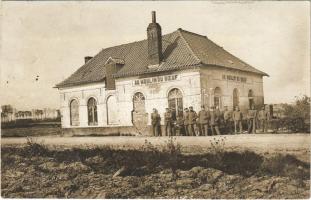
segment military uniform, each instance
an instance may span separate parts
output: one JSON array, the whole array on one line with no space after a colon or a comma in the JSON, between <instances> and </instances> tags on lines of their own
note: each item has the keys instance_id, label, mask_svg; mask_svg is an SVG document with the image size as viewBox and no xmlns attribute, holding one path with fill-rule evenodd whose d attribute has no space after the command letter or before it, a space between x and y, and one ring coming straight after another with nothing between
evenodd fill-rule
<instances>
[{"instance_id":1,"label":"military uniform","mask_svg":"<svg viewBox=\"0 0 311 200\"><path fill-rule=\"evenodd\" d=\"M164 116L164 120L165 124L164 123L165 129L165 135L167 136L171 136L172 134L172 113L170 111L166 111L168 112L165 112Z\"/></svg>"},{"instance_id":2,"label":"military uniform","mask_svg":"<svg viewBox=\"0 0 311 200\"><path fill-rule=\"evenodd\" d=\"M174 127L174 131L175 135L179 136L184 135L184 120L182 116L177 116L176 122Z\"/></svg>"},{"instance_id":3,"label":"military uniform","mask_svg":"<svg viewBox=\"0 0 311 200\"><path fill-rule=\"evenodd\" d=\"M249 109L247 117L248 119L248 133L256 133L256 126L257 114L257 110L253 109Z\"/></svg>"},{"instance_id":4,"label":"military uniform","mask_svg":"<svg viewBox=\"0 0 311 200\"><path fill-rule=\"evenodd\" d=\"M243 116L241 111L237 111L235 110L232 115L232 118L234 122L234 132L237 133L237 126L239 127L239 131L241 134L243 130L242 129L242 118Z\"/></svg>"},{"instance_id":5,"label":"military uniform","mask_svg":"<svg viewBox=\"0 0 311 200\"><path fill-rule=\"evenodd\" d=\"M265 110L260 110L258 113L258 118L260 122L260 125L262 129L262 132L267 132L267 123L269 119L269 112Z\"/></svg>"},{"instance_id":6,"label":"military uniform","mask_svg":"<svg viewBox=\"0 0 311 200\"><path fill-rule=\"evenodd\" d=\"M195 126L197 117L197 113L195 111L191 110L189 112L188 118L189 116L188 120L189 119L188 121L189 125L189 135L191 136L195 136Z\"/></svg>"},{"instance_id":7,"label":"military uniform","mask_svg":"<svg viewBox=\"0 0 311 200\"><path fill-rule=\"evenodd\" d=\"M224 125L227 132L231 134L232 132L232 112L228 110L225 110L223 115L224 121Z\"/></svg>"},{"instance_id":8,"label":"military uniform","mask_svg":"<svg viewBox=\"0 0 311 200\"><path fill-rule=\"evenodd\" d=\"M205 110L201 110L200 112L199 110L198 117L199 131L200 135L202 135L203 137L203 135L207 136L208 134L208 123L210 116L209 117L209 112Z\"/></svg>"},{"instance_id":9,"label":"military uniform","mask_svg":"<svg viewBox=\"0 0 311 200\"><path fill-rule=\"evenodd\" d=\"M215 110L215 111L213 110L211 111L210 112L210 125L212 133L212 135L215 135L214 128L215 130L217 135L220 135L219 126L220 115L221 113L219 111Z\"/></svg>"},{"instance_id":10,"label":"military uniform","mask_svg":"<svg viewBox=\"0 0 311 200\"><path fill-rule=\"evenodd\" d=\"M188 136L189 136L189 111L185 111L183 117L184 125L185 135Z\"/></svg>"},{"instance_id":11,"label":"military uniform","mask_svg":"<svg viewBox=\"0 0 311 200\"><path fill-rule=\"evenodd\" d=\"M159 114L155 112L154 111L151 115L151 122L152 126L153 136L160 136L160 124L161 118Z\"/></svg>"}]
</instances>

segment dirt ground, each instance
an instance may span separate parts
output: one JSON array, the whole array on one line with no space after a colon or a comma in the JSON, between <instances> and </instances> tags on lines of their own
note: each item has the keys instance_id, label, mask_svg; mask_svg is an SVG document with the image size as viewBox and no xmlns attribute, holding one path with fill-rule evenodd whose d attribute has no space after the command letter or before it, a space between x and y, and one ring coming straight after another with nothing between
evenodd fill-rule
<instances>
[{"instance_id":1,"label":"dirt ground","mask_svg":"<svg viewBox=\"0 0 311 200\"><path fill-rule=\"evenodd\" d=\"M266 199L273 198L310 198L310 149L310 134L259 134L257 135L239 135L200 137L175 137L175 145L169 146L167 142L169 138L165 137L158 138L154 137L34 137L28 144L26 138L1 138L1 196L7 198L225 198L262 198ZM181 154L176 153L177 143L181 146ZM164 149L170 147L169 151ZM165 148L159 151L160 147Z\"/></svg>"}]
</instances>

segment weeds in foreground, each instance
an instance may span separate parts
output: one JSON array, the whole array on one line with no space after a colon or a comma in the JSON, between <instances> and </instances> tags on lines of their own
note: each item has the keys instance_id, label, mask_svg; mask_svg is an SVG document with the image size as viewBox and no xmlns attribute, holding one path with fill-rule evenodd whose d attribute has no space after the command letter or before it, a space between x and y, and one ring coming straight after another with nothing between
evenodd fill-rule
<instances>
[{"instance_id":1,"label":"weeds in foreground","mask_svg":"<svg viewBox=\"0 0 311 200\"><path fill-rule=\"evenodd\" d=\"M167 167L171 169L172 175L172 179L175 180L177 179L177 174L176 169L177 171L180 162L181 152L181 148L182 146L178 143L176 142L176 138L170 137L165 143L162 149L162 151L165 155L166 153L167 160L166 158L167 163Z\"/></svg>"},{"instance_id":2,"label":"weeds in foreground","mask_svg":"<svg viewBox=\"0 0 311 200\"><path fill-rule=\"evenodd\" d=\"M222 137L210 139L211 149L211 153L214 155L216 163L222 164L224 158L225 152L225 150L226 136L223 137L221 136Z\"/></svg>"},{"instance_id":3,"label":"weeds in foreground","mask_svg":"<svg viewBox=\"0 0 311 200\"><path fill-rule=\"evenodd\" d=\"M189 170L194 167L199 166L207 168L214 168L230 174L239 174L243 176L261 175L265 175L289 177L298 181L300 185L303 185L305 180L309 179L310 167L309 163L302 162L293 156L280 154L270 157L264 157L251 151L235 152L237 151L225 151L225 138L216 139L211 141L211 148L208 154L185 155L180 152L182 147L173 136L167 140L164 144L157 146L146 140L144 145L140 148L135 150L116 149L112 147L100 147L78 148L66 149L62 150L58 149L49 149L44 144L40 143L33 138L27 138L27 144L23 147L2 147L1 151L2 157L2 165L12 165L19 161L15 156L25 158L33 158L37 156L53 158L54 161L60 163L82 162L82 164L87 165L98 173L110 174L124 166L128 167L128 172L123 176L139 176L153 173L157 173L165 169L170 169L172 174L173 180L177 178L176 170Z\"/></svg>"},{"instance_id":4,"label":"weeds in foreground","mask_svg":"<svg viewBox=\"0 0 311 200\"><path fill-rule=\"evenodd\" d=\"M26 149L25 149L28 155L29 154L30 156L41 155L45 155L49 152L45 145L42 145L44 144L38 142L38 141L31 137L26 137L27 142L26 143Z\"/></svg>"}]
</instances>

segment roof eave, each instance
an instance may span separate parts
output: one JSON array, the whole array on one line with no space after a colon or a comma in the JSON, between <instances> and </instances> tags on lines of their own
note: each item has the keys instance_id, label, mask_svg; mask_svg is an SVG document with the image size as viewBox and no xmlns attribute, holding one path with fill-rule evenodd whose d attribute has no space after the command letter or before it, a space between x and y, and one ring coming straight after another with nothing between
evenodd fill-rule
<instances>
[{"instance_id":1,"label":"roof eave","mask_svg":"<svg viewBox=\"0 0 311 200\"><path fill-rule=\"evenodd\" d=\"M105 81L105 77L104 79L96 81L83 82L79 83L63 84L58 84L53 87L54 88L60 89L65 88L77 86L86 85L86 84L99 83Z\"/></svg>"},{"instance_id":2,"label":"roof eave","mask_svg":"<svg viewBox=\"0 0 311 200\"><path fill-rule=\"evenodd\" d=\"M154 71L145 71L133 73L116 74L115 73L114 78L123 78L127 77L143 75L148 74L154 74L166 72L175 71L185 70L198 67L201 66L201 63L199 63L197 64L181 66L177 67L173 69L164 70Z\"/></svg>"},{"instance_id":3,"label":"roof eave","mask_svg":"<svg viewBox=\"0 0 311 200\"><path fill-rule=\"evenodd\" d=\"M207 66L219 67L228 69L240 71L245 72L257 74L262 76L266 76L268 77L270 76L266 73L259 70L257 71L259 72L254 72L246 70L237 69L225 66L219 65L208 64L202 63L202 67L203 66L209 67Z\"/></svg>"}]
</instances>

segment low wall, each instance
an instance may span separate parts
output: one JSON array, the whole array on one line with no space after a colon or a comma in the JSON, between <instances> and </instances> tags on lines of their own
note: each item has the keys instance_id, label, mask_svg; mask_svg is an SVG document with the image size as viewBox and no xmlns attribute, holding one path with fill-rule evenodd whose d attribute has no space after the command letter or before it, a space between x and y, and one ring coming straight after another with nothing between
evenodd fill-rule
<instances>
[{"instance_id":1,"label":"low wall","mask_svg":"<svg viewBox=\"0 0 311 200\"><path fill-rule=\"evenodd\" d=\"M146 136L150 136L152 135L151 128L150 126L147 131L143 132L143 133L138 131L135 127L131 126L123 126L121 127L97 127L77 128L62 128L62 134L65 136L101 136L99 135L106 136L114 136L127 135L140 136L138 135Z\"/></svg>"}]
</instances>

